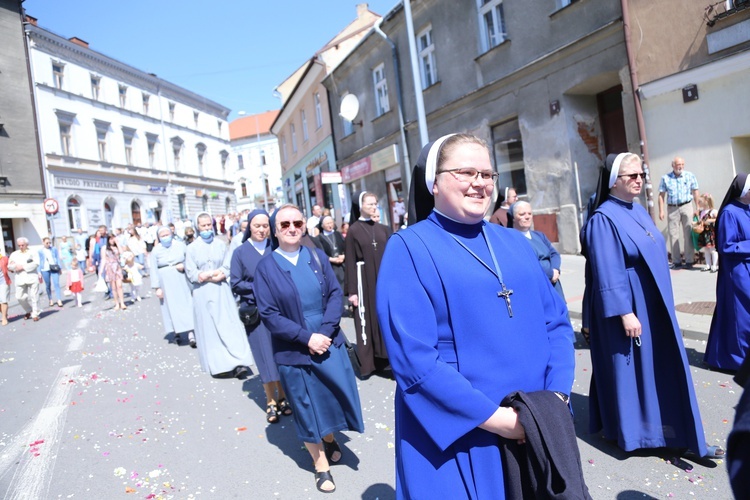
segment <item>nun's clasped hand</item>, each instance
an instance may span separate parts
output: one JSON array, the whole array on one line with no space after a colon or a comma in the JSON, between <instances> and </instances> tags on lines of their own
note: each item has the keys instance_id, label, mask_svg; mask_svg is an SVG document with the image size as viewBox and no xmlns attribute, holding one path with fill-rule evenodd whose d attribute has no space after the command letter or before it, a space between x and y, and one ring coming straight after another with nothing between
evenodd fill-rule
<instances>
[{"instance_id":1,"label":"nun's clasped hand","mask_svg":"<svg viewBox=\"0 0 750 500\"><path fill-rule=\"evenodd\" d=\"M310 338L308 342L308 346L311 354L323 354L327 352L332 342L332 339L325 335L318 333L313 333Z\"/></svg>"}]
</instances>

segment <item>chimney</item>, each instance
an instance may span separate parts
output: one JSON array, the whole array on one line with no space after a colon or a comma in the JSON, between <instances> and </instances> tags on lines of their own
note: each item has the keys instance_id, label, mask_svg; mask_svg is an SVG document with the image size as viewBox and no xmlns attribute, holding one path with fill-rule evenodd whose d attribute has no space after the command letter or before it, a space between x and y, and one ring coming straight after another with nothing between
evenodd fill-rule
<instances>
[{"instance_id":1,"label":"chimney","mask_svg":"<svg viewBox=\"0 0 750 500\"><path fill-rule=\"evenodd\" d=\"M367 13L369 9L368 8L368 4L366 3L361 3L356 5L357 13L357 17L359 18L363 18Z\"/></svg>"},{"instance_id":2,"label":"chimney","mask_svg":"<svg viewBox=\"0 0 750 500\"><path fill-rule=\"evenodd\" d=\"M73 43L85 48L89 48L89 43L77 37L72 37L68 40Z\"/></svg>"},{"instance_id":3,"label":"chimney","mask_svg":"<svg viewBox=\"0 0 750 500\"><path fill-rule=\"evenodd\" d=\"M38 26L37 23L37 18L30 16L27 13L26 18L26 22L34 26Z\"/></svg>"}]
</instances>

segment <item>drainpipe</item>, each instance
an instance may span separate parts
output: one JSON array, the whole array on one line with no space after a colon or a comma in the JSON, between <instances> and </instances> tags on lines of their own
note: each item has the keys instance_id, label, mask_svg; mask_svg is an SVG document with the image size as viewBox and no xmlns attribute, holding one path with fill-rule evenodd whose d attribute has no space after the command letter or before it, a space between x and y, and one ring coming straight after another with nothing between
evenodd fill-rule
<instances>
[{"instance_id":1,"label":"drainpipe","mask_svg":"<svg viewBox=\"0 0 750 500\"><path fill-rule=\"evenodd\" d=\"M640 138L641 156L642 156L644 169L648 176L648 180L646 184L646 191L647 209L653 220L656 221L656 213L654 205L653 190L653 179L650 174L648 149L645 125L640 98L640 92L637 71L637 66L630 33L630 21L628 0L621 0L623 26L630 77L638 130Z\"/></svg>"},{"instance_id":2,"label":"drainpipe","mask_svg":"<svg viewBox=\"0 0 750 500\"><path fill-rule=\"evenodd\" d=\"M421 73L418 60L412 14L410 0L402 0L404 10L409 46L410 59L415 90L415 96L419 129L420 133L421 145L423 148L429 141L429 136L425 113L424 102L422 91Z\"/></svg>"},{"instance_id":3,"label":"drainpipe","mask_svg":"<svg viewBox=\"0 0 750 500\"><path fill-rule=\"evenodd\" d=\"M382 17L374 24L374 29L391 47L395 76L398 112L400 134L401 138L403 162L402 163L402 177L405 181L404 185L409 187L411 180L411 166L406 136L403 111L403 101L401 85L401 79L399 67L398 51L395 43L381 30Z\"/></svg>"}]
</instances>

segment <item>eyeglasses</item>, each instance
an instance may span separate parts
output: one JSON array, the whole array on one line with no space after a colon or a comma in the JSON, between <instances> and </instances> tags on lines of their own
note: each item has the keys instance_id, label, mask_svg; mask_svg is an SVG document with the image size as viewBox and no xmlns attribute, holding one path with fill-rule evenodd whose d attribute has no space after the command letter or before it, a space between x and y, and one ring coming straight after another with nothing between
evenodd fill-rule
<instances>
[{"instance_id":1,"label":"eyeglasses","mask_svg":"<svg viewBox=\"0 0 750 500\"><path fill-rule=\"evenodd\" d=\"M452 174L456 180L464 182L473 182L481 176L483 181L487 181L492 180L493 182L497 180L499 174L491 171L480 171L474 168L460 168L456 169L451 169L438 171L437 174L445 173L447 172Z\"/></svg>"},{"instance_id":2,"label":"eyeglasses","mask_svg":"<svg viewBox=\"0 0 750 500\"><path fill-rule=\"evenodd\" d=\"M618 177L627 177L632 180L636 180L639 176L642 180L644 180L645 182L647 174L644 172L640 173L626 174L618 175Z\"/></svg>"},{"instance_id":3,"label":"eyeglasses","mask_svg":"<svg viewBox=\"0 0 750 500\"><path fill-rule=\"evenodd\" d=\"M301 220L296 220L294 221L280 221L279 224L280 229L285 230L289 229L291 225L295 225L293 226L297 229L301 229L305 223Z\"/></svg>"}]
</instances>

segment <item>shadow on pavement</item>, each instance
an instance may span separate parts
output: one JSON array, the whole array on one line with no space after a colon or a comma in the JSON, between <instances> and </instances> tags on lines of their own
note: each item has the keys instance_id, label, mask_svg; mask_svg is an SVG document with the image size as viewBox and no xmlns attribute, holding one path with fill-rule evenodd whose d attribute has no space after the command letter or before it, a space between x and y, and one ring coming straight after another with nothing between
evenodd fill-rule
<instances>
[{"instance_id":1,"label":"shadow on pavement","mask_svg":"<svg viewBox=\"0 0 750 500\"><path fill-rule=\"evenodd\" d=\"M364 500L390 500L395 498L395 490L390 485L382 483L378 483L370 486L363 493L361 498Z\"/></svg>"},{"instance_id":2,"label":"shadow on pavement","mask_svg":"<svg viewBox=\"0 0 750 500\"><path fill-rule=\"evenodd\" d=\"M642 492L634 490L626 490L617 494L616 499L619 500L632 500L636 499L643 500L656 500L657 497L654 497Z\"/></svg>"}]
</instances>

